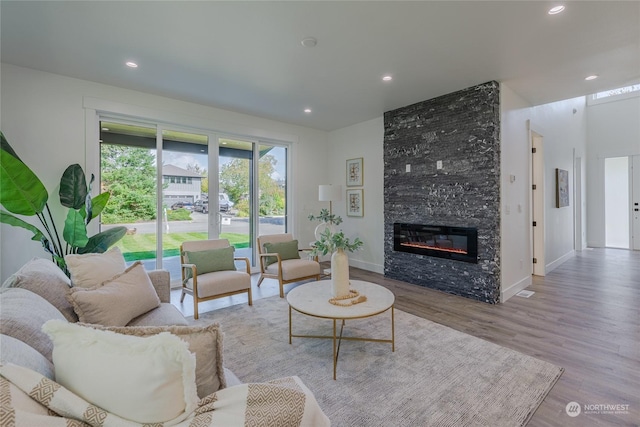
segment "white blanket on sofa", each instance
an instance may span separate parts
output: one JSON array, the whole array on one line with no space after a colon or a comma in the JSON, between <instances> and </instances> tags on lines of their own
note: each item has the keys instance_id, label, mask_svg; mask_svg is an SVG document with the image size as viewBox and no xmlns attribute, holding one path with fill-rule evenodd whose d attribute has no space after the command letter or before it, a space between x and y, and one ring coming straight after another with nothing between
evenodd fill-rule
<instances>
[{"instance_id":1,"label":"white blanket on sofa","mask_svg":"<svg viewBox=\"0 0 640 427\"><path fill-rule=\"evenodd\" d=\"M329 420L319 407L313 395L306 387L299 378L294 376L263 383L244 384L220 390L202 399L197 408L187 419L175 425L180 427L195 426L199 427L272 425L285 427L292 426L330 426ZM139 424L119 417L91 404L55 382L29 369L11 364L0 366L0 425L10 427L59 426L69 427L84 426L117 427L139 426ZM153 424L153 427L162 427L166 424Z\"/></svg>"}]
</instances>

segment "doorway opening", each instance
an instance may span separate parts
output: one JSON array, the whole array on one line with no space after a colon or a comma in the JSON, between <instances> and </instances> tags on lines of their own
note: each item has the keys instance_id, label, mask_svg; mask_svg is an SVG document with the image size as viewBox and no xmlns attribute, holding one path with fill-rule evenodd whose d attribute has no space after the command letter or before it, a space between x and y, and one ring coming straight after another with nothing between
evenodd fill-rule
<instances>
[{"instance_id":1,"label":"doorway opening","mask_svg":"<svg viewBox=\"0 0 640 427\"><path fill-rule=\"evenodd\" d=\"M531 162L531 207L532 231L531 236L532 246L533 266L532 270L534 275L545 276L545 226L544 222L545 218L545 193L543 136L531 129L531 145L532 149Z\"/></svg>"}]
</instances>

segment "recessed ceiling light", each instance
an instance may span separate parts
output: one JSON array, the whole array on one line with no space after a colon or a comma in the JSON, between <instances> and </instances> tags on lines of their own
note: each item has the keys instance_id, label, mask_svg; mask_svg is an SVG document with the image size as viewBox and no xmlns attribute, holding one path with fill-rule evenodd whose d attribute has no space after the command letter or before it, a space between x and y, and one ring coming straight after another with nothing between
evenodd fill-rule
<instances>
[{"instance_id":1,"label":"recessed ceiling light","mask_svg":"<svg viewBox=\"0 0 640 427\"><path fill-rule=\"evenodd\" d=\"M309 114L313 111L309 108L305 108L307 109L304 109L304 112L308 114Z\"/></svg>"},{"instance_id":2,"label":"recessed ceiling light","mask_svg":"<svg viewBox=\"0 0 640 427\"><path fill-rule=\"evenodd\" d=\"M586 80L588 81L593 80L598 78L598 75L592 75L585 77L585 81Z\"/></svg>"},{"instance_id":3,"label":"recessed ceiling light","mask_svg":"<svg viewBox=\"0 0 640 427\"><path fill-rule=\"evenodd\" d=\"M390 81L394 78L390 75L386 75L382 77L382 80L385 81Z\"/></svg>"},{"instance_id":4,"label":"recessed ceiling light","mask_svg":"<svg viewBox=\"0 0 640 427\"><path fill-rule=\"evenodd\" d=\"M565 6L561 5L551 8L548 12L548 14L553 15L558 14L565 10Z\"/></svg>"},{"instance_id":5,"label":"recessed ceiling light","mask_svg":"<svg viewBox=\"0 0 640 427\"><path fill-rule=\"evenodd\" d=\"M109 128L105 127L102 127L101 130L104 131L109 131Z\"/></svg>"},{"instance_id":6,"label":"recessed ceiling light","mask_svg":"<svg viewBox=\"0 0 640 427\"><path fill-rule=\"evenodd\" d=\"M222 145L226 145L229 143L226 142L222 142Z\"/></svg>"},{"instance_id":7,"label":"recessed ceiling light","mask_svg":"<svg viewBox=\"0 0 640 427\"><path fill-rule=\"evenodd\" d=\"M302 38L301 44L305 47L311 48L316 46L317 44L317 39L313 37L307 37L303 39Z\"/></svg>"},{"instance_id":8,"label":"recessed ceiling light","mask_svg":"<svg viewBox=\"0 0 640 427\"><path fill-rule=\"evenodd\" d=\"M132 61L128 61L127 63L126 61L126 65L131 68L137 68L138 66L138 64Z\"/></svg>"}]
</instances>

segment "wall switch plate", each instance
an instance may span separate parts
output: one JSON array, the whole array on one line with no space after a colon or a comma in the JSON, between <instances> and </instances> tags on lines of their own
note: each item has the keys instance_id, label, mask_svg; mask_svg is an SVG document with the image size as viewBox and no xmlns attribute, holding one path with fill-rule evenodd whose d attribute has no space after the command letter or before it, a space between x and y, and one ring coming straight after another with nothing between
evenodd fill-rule
<instances>
[{"instance_id":1,"label":"wall switch plate","mask_svg":"<svg viewBox=\"0 0 640 427\"><path fill-rule=\"evenodd\" d=\"M441 160L438 160L436 163L436 165L438 170L443 168L443 164Z\"/></svg>"},{"instance_id":2,"label":"wall switch plate","mask_svg":"<svg viewBox=\"0 0 640 427\"><path fill-rule=\"evenodd\" d=\"M411 166L410 164L406 164L406 172L411 172Z\"/></svg>"}]
</instances>

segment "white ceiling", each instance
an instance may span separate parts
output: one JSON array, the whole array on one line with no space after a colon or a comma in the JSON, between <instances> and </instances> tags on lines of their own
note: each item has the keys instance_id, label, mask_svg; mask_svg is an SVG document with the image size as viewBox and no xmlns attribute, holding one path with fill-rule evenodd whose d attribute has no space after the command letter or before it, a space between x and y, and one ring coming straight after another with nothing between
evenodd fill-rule
<instances>
[{"instance_id":1,"label":"white ceiling","mask_svg":"<svg viewBox=\"0 0 640 427\"><path fill-rule=\"evenodd\" d=\"M44 1L0 1L1 58L3 62L221 108L323 130L333 130L381 116L384 112L491 80L503 82L534 105L575 97L640 81L640 1L567 1L565 12L551 17L546 11L557 3L545 1L377 1L220 2L148 1ZM304 48L299 41L311 35L319 40L315 48ZM123 64L132 59L141 65L134 71ZM386 72L394 76L393 82L383 83L380 79ZM583 77L597 73L599 78L588 83ZM307 107L314 111L309 115L302 111Z\"/></svg>"}]
</instances>

